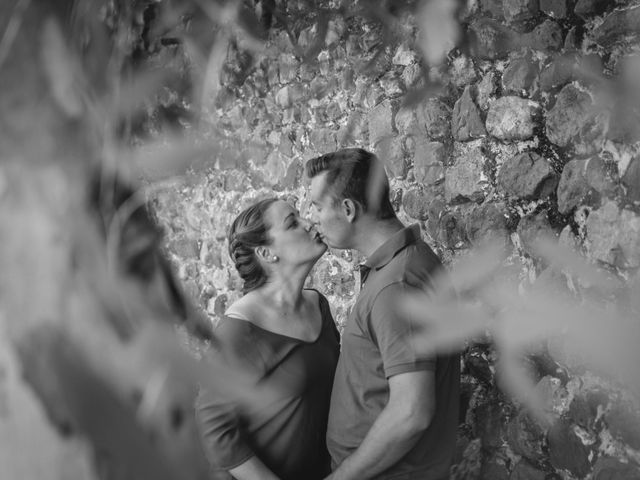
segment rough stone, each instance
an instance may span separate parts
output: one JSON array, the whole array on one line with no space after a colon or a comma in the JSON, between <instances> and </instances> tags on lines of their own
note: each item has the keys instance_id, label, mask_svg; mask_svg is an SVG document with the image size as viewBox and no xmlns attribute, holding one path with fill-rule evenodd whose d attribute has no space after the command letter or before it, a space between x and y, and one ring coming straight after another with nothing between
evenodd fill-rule
<instances>
[{"instance_id":1,"label":"rough stone","mask_svg":"<svg viewBox=\"0 0 640 480\"><path fill-rule=\"evenodd\" d=\"M577 425L588 430L592 429L596 420L597 410L592 408L585 396L581 395L575 395L569 406L569 409L567 413L568 418Z\"/></svg>"},{"instance_id":2,"label":"rough stone","mask_svg":"<svg viewBox=\"0 0 640 480\"><path fill-rule=\"evenodd\" d=\"M497 90L497 74L493 71L489 71L484 75L482 79L477 85L476 103L481 110L486 110L489 106L490 100L495 94Z\"/></svg>"},{"instance_id":3,"label":"rough stone","mask_svg":"<svg viewBox=\"0 0 640 480\"><path fill-rule=\"evenodd\" d=\"M621 97L619 102L615 103L612 108L615 114L610 117L607 133L607 138L617 143L626 144L633 144L640 141L640 115L635 107L637 103L634 99L630 100L626 95Z\"/></svg>"},{"instance_id":4,"label":"rough stone","mask_svg":"<svg viewBox=\"0 0 640 480\"><path fill-rule=\"evenodd\" d=\"M401 44L397 49L392 59L392 63L395 65L407 66L417 62L418 57L416 52L411 49L405 44Z\"/></svg>"},{"instance_id":5,"label":"rough stone","mask_svg":"<svg viewBox=\"0 0 640 480\"><path fill-rule=\"evenodd\" d=\"M600 77L603 69L602 61L598 55L594 54L583 55L576 52L565 52L553 58L549 64L543 69L540 75L540 85L542 90L546 91L563 86L572 81L577 81L583 84L587 84L591 83L592 79Z\"/></svg>"},{"instance_id":6,"label":"rough stone","mask_svg":"<svg viewBox=\"0 0 640 480\"><path fill-rule=\"evenodd\" d=\"M619 246L624 262L620 267L627 268L635 268L640 266L640 216L628 209L623 209L620 216L619 237ZM640 446L636 447L640 449Z\"/></svg>"},{"instance_id":7,"label":"rough stone","mask_svg":"<svg viewBox=\"0 0 640 480\"><path fill-rule=\"evenodd\" d=\"M545 472L538 469L525 460L520 460L515 466L511 474L510 480L545 480L546 476Z\"/></svg>"},{"instance_id":8,"label":"rough stone","mask_svg":"<svg viewBox=\"0 0 640 480\"><path fill-rule=\"evenodd\" d=\"M600 204L602 196L612 196L616 191L616 180L600 157L592 157L586 160L575 159L568 162L564 167L557 190L558 206L560 213L567 214L580 205L596 207Z\"/></svg>"},{"instance_id":9,"label":"rough stone","mask_svg":"<svg viewBox=\"0 0 640 480\"><path fill-rule=\"evenodd\" d=\"M510 476L509 471L504 464L493 459L485 463L483 463L480 474L480 480L509 480Z\"/></svg>"},{"instance_id":10,"label":"rough stone","mask_svg":"<svg viewBox=\"0 0 640 480\"><path fill-rule=\"evenodd\" d=\"M442 213L439 219L436 230L436 238L439 243L451 250L465 248L468 246L464 230L464 223L461 215L454 211L447 211Z\"/></svg>"},{"instance_id":11,"label":"rough stone","mask_svg":"<svg viewBox=\"0 0 640 480\"><path fill-rule=\"evenodd\" d=\"M277 105L284 109L289 108L293 104L290 92L289 86L285 86L280 89L276 92L275 100Z\"/></svg>"},{"instance_id":12,"label":"rough stone","mask_svg":"<svg viewBox=\"0 0 640 480\"><path fill-rule=\"evenodd\" d=\"M448 203L461 203L469 201L481 201L484 197L484 188L487 182L483 177L483 168L485 160L481 152L473 151L464 156L457 158L455 164L447 169L445 176L445 198Z\"/></svg>"},{"instance_id":13,"label":"rough stone","mask_svg":"<svg viewBox=\"0 0 640 480\"><path fill-rule=\"evenodd\" d=\"M526 140L533 136L535 125L535 118L538 108L538 104L532 101L512 96L505 96L494 101L490 106L487 116L486 124L488 132L498 139L511 141L516 140Z\"/></svg>"},{"instance_id":14,"label":"rough stone","mask_svg":"<svg viewBox=\"0 0 640 480\"><path fill-rule=\"evenodd\" d=\"M384 161L386 166L388 175L393 178L405 178L407 171L407 163L405 158L402 138L398 136L392 136L390 137L386 137L380 140L373 149L375 154Z\"/></svg>"},{"instance_id":15,"label":"rough stone","mask_svg":"<svg viewBox=\"0 0 640 480\"><path fill-rule=\"evenodd\" d=\"M298 47L303 51L307 51L316 41L316 37L317 25L311 25L300 32L298 36L297 43Z\"/></svg>"},{"instance_id":16,"label":"rough stone","mask_svg":"<svg viewBox=\"0 0 640 480\"><path fill-rule=\"evenodd\" d=\"M549 16L558 19L562 19L566 18L569 12L568 0L540 0L540 10Z\"/></svg>"},{"instance_id":17,"label":"rough stone","mask_svg":"<svg viewBox=\"0 0 640 480\"><path fill-rule=\"evenodd\" d=\"M543 452L544 438L544 432L540 425L532 419L525 410L521 410L510 422L508 428L508 442L513 451L517 454L533 462L540 460L546 456Z\"/></svg>"},{"instance_id":18,"label":"rough stone","mask_svg":"<svg viewBox=\"0 0 640 480\"><path fill-rule=\"evenodd\" d=\"M499 189L505 192L508 196L525 199L534 199L547 196L554 191L557 184L557 177L550 164L546 159L533 152L525 152L514 157L510 160L504 163L500 169L497 179L497 185Z\"/></svg>"},{"instance_id":19,"label":"rough stone","mask_svg":"<svg viewBox=\"0 0 640 480\"><path fill-rule=\"evenodd\" d=\"M538 65L531 57L519 58L514 60L506 67L502 77L502 85L504 93L514 93L519 95L530 96L538 87Z\"/></svg>"},{"instance_id":20,"label":"rough stone","mask_svg":"<svg viewBox=\"0 0 640 480\"><path fill-rule=\"evenodd\" d=\"M602 196L610 198L614 198L619 192L619 187L620 181L616 163L606 163L601 156L593 156L587 161L585 174L588 185Z\"/></svg>"},{"instance_id":21,"label":"rough stone","mask_svg":"<svg viewBox=\"0 0 640 480\"><path fill-rule=\"evenodd\" d=\"M470 26L470 32L473 40L472 45L473 55L481 59L496 60L506 57L516 43L516 34L512 30L496 21L489 18L480 18L473 21Z\"/></svg>"},{"instance_id":22,"label":"rough stone","mask_svg":"<svg viewBox=\"0 0 640 480\"><path fill-rule=\"evenodd\" d=\"M405 88L410 88L418 86L419 82L424 79L424 72L419 64L411 64L404 68L401 75L402 81L404 82Z\"/></svg>"},{"instance_id":23,"label":"rough stone","mask_svg":"<svg viewBox=\"0 0 640 480\"><path fill-rule=\"evenodd\" d=\"M460 55L452 61L449 71L451 78L451 80L456 87L461 88L474 82L477 78L477 74L475 70L474 64L472 59L465 55Z\"/></svg>"},{"instance_id":24,"label":"rough stone","mask_svg":"<svg viewBox=\"0 0 640 480\"><path fill-rule=\"evenodd\" d=\"M362 94L363 102L362 100L363 105L367 108L372 108L379 104L384 98L384 93L382 88L377 81L376 83L371 84L365 83L361 83ZM355 95L358 97L358 94Z\"/></svg>"},{"instance_id":25,"label":"rough stone","mask_svg":"<svg viewBox=\"0 0 640 480\"><path fill-rule=\"evenodd\" d=\"M615 264L618 257L619 218L620 214L619 209L616 203L612 201L607 201L599 209L592 211L587 220L586 227L586 234L588 242L589 253L592 258L598 260L611 264Z\"/></svg>"},{"instance_id":26,"label":"rough stone","mask_svg":"<svg viewBox=\"0 0 640 480\"><path fill-rule=\"evenodd\" d=\"M474 102L472 94L472 86L467 86L459 100L455 103L452 116L452 133L455 140L460 141L466 141L482 137L486 135L486 131L478 108Z\"/></svg>"},{"instance_id":27,"label":"rough stone","mask_svg":"<svg viewBox=\"0 0 640 480\"><path fill-rule=\"evenodd\" d=\"M483 448L489 449L502 447L506 436L505 413L499 402L497 402L495 398L489 397L488 401L476 407L475 414L476 428L482 441ZM486 369L489 370L488 364L486 364Z\"/></svg>"},{"instance_id":28,"label":"rough stone","mask_svg":"<svg viewBox=\"0 0 640 480\"><path fill-rule=\"evenodd\" d=\"M480 0L479 2L480 10L485 13L489 16L499 20L504 19L503 4L503 0Z\"/></svg>"},{"instance_id":29,"label":"rough stone","mask_svg":"<svg viewBox=\"0 0 640 480\"><path fill-rule=\"evenodd\" d=\"M269 82L269 87L272 89L276 88L280 82L280 70L277 62L270 62L267 66L267 79Z\"/></svg>"},{"instance_id":30,"label":"rough stone","mask_svg":"<svg viewBox=\"0 0 640 480\"><path fill-rule=\"evenodd\" d=\"M417 135L419 132L419 126L415 109L410 107L406 107L401 109L396 113L394 121L397 131L402 135Z\"/></svg>"},{"instance_id":31,"label":"rough stone","mask_svg":"<svg viewBox=\"0 0 640 480\"><path fill-rule=\"evenodd\" d=\"M310 83L309 88L310 96L313 98L320 99L326 96L331 94L328 83L324 78L320 76L316 76Z\"/></svg>"},{"instance_id":32,"label":"rough stone","mask_svg":"<svg viewBox=\"0 0 640 480\"><path fill-rule=\"evenodd\" d=\"M369 141L370 145L375 146L383 139L392 137L394 133L393 120L393 110L391 102L386 100L373 108L369 113Z\"/></svg>"},{"instance_id":33,"label":"rough stone","mask_svg":"<svg viewBox=\"0 0 640 480\"><path fill-rule=\"evenodd\" d=\"M424 128L430 139L435 140L446 140L450 136L451 116L451 111L449 107L441 101L435 98L431 98L417 109L417 117L418 121Z\"/></svg>"},{"instance_id":34,"label":"rough stone","mask_svg":"<svg viewBox=\"0 0 640 480\"><path fill-rule=\"evenodd\" d=\"M182 237L175 240L169 245L169 250L174 253L178 256L183 259L188 260L198 259L200 250L198 245L198 241L194 239Z\"/></svg>"},{"instance_id":35,"label":"rough stone","mask_svg":"<svg viewBox=\"0 0 640 480\"><path fill-rule=\"evenodd\" d=\"M489 364L489 360L485 351L478 346L471 346L464 355L463 361L467 372L482 383L489 385L493 383L494 377ZM488 401L479 405L482 411L476 410L476 426L477 430L481 431L485 429L480 427L479 423L494 424L499 422L498 418L503 412L495 410L496 404L492 404L491 400L496 400L492 398ZM483 440L483 445L490 446L495 446L495 441L487 443Z\"/></svg>"},{"instance_id":36,"label":"rough stone","mask_svg":"<svg viewBox=\"0 0 640 480\"><path fill-rule=\"evenodd\" d=\"M296 78L299 65L298 59L292 54L286 53L281 53L278 60L279 68L279 79L281 83L285 84L290 82Z\"/></svg>"},{"instance_id":37,"label":"rough stone","mask_svg":"<svg viewBox=\"0 0 640 480\"><path fill-rule=\"evenodd\" d=\"M491 203L485 202L472 210L467 216L465 220L465 228L467 237L473 246L479 246L488 245L506 247L510 244L510 234L505 213L507 207L502 203Z\"/></svg>"},{"instance_id":38,"label":"rough stone","mask_svg":"<svg viewBox=\"0 0 640 480\"><path fill-rule=\"evenodd\" d=\"M309 143L316 152L323 153L334 151L336 148L336 131L326 128L320 128L314 129L309 133Z\"/></svg>"},{"instance_id":39,"label":"rough stone","mask_svg":"<svg viewBox=\"0 0 640 480\"><path fill-rule=\"evenodd\" d=\"M444 165L447 154L446 146L442 143L419 140L417 143L414 158L414 177L417 182L429 185L441 182L444 178Z\"/></svg>"},{"instance_id":40,"label":"rough stone","mask_svg":"<svg viewBox=\"0 0 640 480\"><path fill-rule=\"evenodd\" d=\"M621 41L636 41L640 35L640 6L634 6L634 7L622 10L616 10L604 17L604 21L593 30L593 37L596 42L603 47L608 48Z\"/></svg>"},{"instance_id":41,"label":"rough stone","mask_svg":"<svg viewBox=\"0 0 640 480\"><path fill-rule=\"evenodd\" d=\"M553 416L557 417L566 410L566 406L568 395L567 389L562 385L560 379L550 375L545 375L537 382L534 392L538 395L542 402L542 407L545 412ZM550 275L544 279L546 282L545 287L553 286L554 278ZM540 375L544 373L543 368L537 368L536 374ZM547 269L546 272L553 269Z\"/></svg>"},{"instance_id":42,"label":"rough stone","mask_svg":"<svg viewBox=\"0 0 640 480\"><path fill-rule=\"evenodd\" d=\"M511 23L519 23L531 21L535 17L538 12L538 0L503 0L503 11L506 20Z\"/></svg>"},{"instance_id":43,"label":"rough stone","mask_svg":"<svg viewBox=\"0 0 640 480\"><path fill-rule=\"evenodd\" d=\"M519 42L520 46L525 46L535 50L547 53L558 51L563 45L563 36L561 27L555 21L548 19L539 25L531 32L522 36Z\"/></svg>"},{"instance_id":44,"label":"rough stone","mask_svg":"<svg viewBox=\"0 0 640 480\"><path fill-rule=\"evenodd\" d=\"M368 124L367 117L360 112L356 111L351 112L345 125L341 127L337 134L337 140L340 147L348 146L356 144L366 138L368 134Z\"/></svg>"},{"instance_id":45,"label":"rough stone","mask_svg":"<svg viewBox=\"0 0 640 480\"><path fill-rule=\"evenodd\" d=\"M604 140L605 119L602 114L595 109L590 95L570 83L561 90L552 109L547 112L546 119L546 133L549 140L556 145L569 149L580 155L586 155L599 151L602 147Z\"/></svg>"},{"instance_id":46,"label":"rough stone","mask_svg":"<svg viewBox=\"0 0 640 480\"><path fill-rule=\"evenodd\" d=\"M620 439L632 448L640 451L640 421L638 410L627 404L617 403L611 409L605 416L607 424L612 435Z\"/></svg>"},{"instance_id":47,"label":"rough stone","mask_svg":"<svg viewBox=\"0 0 640 480\"><path fill-rule=\"evenodd\" d=\"M621 180L626 190L626 201L633 203L640 204L640 157L633 158L627 167L627 168Z\"/></svg>"},{"instance_id":48,"label":"rough stone","mask_svg":"<svg viewBox=\"0 0 640 480\"><path fill-rule=\"evenodd\" d=\"M640 265L640 218L632 211L625 209L620 211L614 201L607 201L597 210L593 211L587 219L586 228L589 250L592 258L623 268L634 268Z\"/></svg>"},{"instance_id":49,"label":"rough stone","mask_svg":"<svg viewBox=\"0 0 640 480\"><path fill-rule=\"evenodd\" d=\"M387 98L396 98L404 93L404 88L403 83L398 73L394 71L390 71L383 75L380 79L380 84L383 90L384 94Z\"/></svg>"},{"instance_id":50,"label":"rough stone","mask_svg":"<svg viewBox=\"0 0 640 480\"><path fill-rule=\"evenodd\" d=\"M333 101L328 103L325 110L326 118L330 121L336 122L342 115L342 110L340 105L337 101Z\"/></svg>"},{"instance_id":51,"label":"rough stone","mask_svg":"<svg viewBox=\"0 0 640 480\"><path fill-rule=\"evenodd\" d=\"M628 463L623 463L616 459L611 457L603 457L598 458L593 468L593 480L640 480L640 469Z\"/></svg>"},{"instance_id":52,"label":"rough stone","mask_svg":"<svg viewBox=\"0 0 640 480\"><path fill-rule=\"evenodd\" d=\"M345 33L347 29L345 21L343 17L339 16L332 19L328 22L327 30L325 38L325 44L328 46L332 46L338 43L343 38Z\"/></svg>"},{"instance_id":53,"label":"rough stone","mask_svg":"<svg viewBox=\"0 0 640 480\"><path fill-rule=\"evenodd\" d=\"M353 68L347 67L342 72L340 79L340 89L343 91L351 91L355 86L355 72Z\"/></svg>"},{"instance_id":54,"label":"rough stone","mask_svg":"<svg viewBox=\"0 0 640 480\"><path fill-rule=\"evenodd\" d=\"M268 156L263 169L261 169L262 177L267 186L273 187L278 186L280 181L286 173L287 167L288 165L286 159L276 151L272 151Z\"/></svg>"},{"instance_id":55,"label":"rough stone","mask_svg":"<svg viewBox=\"0 0 640 480\"><path fill-rule=\"evenodd\" d=\"M591 16L599 15L605 12L607 8L611 3L609 0L577 0L574 9L574 13L579 16L586 19Z\"/></svg>"},{"instance_id":56,"label":"rough stone","mask_svg":"<svg viewBox=\"0 0 640 480\"><path fill-rule=\"evenodd\" d=\"M304 167L302 163L299 159L295 159L287 166L286 172L284 176L279 183L279 185L283 190L288 189L294 189L299 187L304 174Z\"/></svg>"},{"instance_id":57,"label":"rough stone","mask_svg":"<svg viewBox=\"0 0 640 480\"><path fill-rule=\"evenodd\" d=\"M544 238L551 239L557 238L557 234L552 227L549 221L547 210L541 210L540 212L527 214L520 221L517 228L517 233L520 239L520 243L523 250L530 255L535 256L536 248L536 242Z\"/></svg>"},{"instance_id":58,"label":"rough stone","mask_svg":"<svg viewBox=\"0 0 640 480\"><path fill-rule=\"evenodd\" d=\"M431 197L426 191L426 190L420 187L415 187L404 192L402 200L402 205L406 214L413 219L421 220L425 220L428 218L429 210L428 209Z\"/></svg>"},{"instance_id":59,"label":"rough stone","mask_svg":"<svg viewBox=\"0 0 640 480\"><path fill-rule=\"evenodd\" d=\"M590 449L584 445L580 438L574 432L571 424L565 420L558 420L550 429L548 433L548 441L550 461L553 466L558 469L565 469L575 476L581 478L588 474L590 470L589 456Z\"/></svg>"},{"instance_id":60,"label":"rough stone","mask_svg":"<svg viewBox=\"0 0 640 480\"><path fill-rule=\"evenodd\" d=\"M440 218L447 213L447 207L442 196L439 192L434 194L428 205L426 228L429 234L434 238L438 238ZM442 185L438 185L440 191Z\"/></svg>"}]
</instances>

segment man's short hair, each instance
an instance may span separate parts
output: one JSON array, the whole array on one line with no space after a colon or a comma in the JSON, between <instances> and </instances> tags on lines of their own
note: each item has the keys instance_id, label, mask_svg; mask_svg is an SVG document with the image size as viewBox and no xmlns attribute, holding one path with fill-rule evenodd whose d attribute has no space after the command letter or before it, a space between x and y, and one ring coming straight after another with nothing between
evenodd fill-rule
<instances>
[{"instance_id":1,"label":"man's short hair","mask_svg":"<svg viewBox=\"0 0 640 480\"><path fill-rule=\"evenodd\" d=\"M382 163L374 154L360 148L347 148L311 159L305 165L307 177L312 178L326 171L326 184L336 203L348 198L358 203L363 211L374 215L378 219L390 219L396 216L389 198L389 182Z\"/></svg>"}]
</instances>

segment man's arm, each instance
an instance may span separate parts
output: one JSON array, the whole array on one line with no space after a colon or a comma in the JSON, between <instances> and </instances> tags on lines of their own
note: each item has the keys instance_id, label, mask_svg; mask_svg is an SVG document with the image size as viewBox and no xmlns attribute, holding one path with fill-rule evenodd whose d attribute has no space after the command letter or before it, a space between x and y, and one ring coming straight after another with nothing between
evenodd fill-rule
<instances>
[{"instance_id":1,"label":"man's arm","mask_svg":"<svg viewBox=\"0 0 640 480\"><path fill-rule=\"evenodd\" d=\"M425 370L398 374L389 378L389 401L376 420L360 445L326 480L363 480L374 477L399 461L416 443L422 434L428 427L435 411L435 372L431 370Z\"/></svg>"},{"instance_id":2,"label":"man's arm","mask_svg":"<svg viewBox=\"0 0 640 480\"><path fill-rule=\"evenodd\" d=\"M237 480L278 480L278 478L258 457L254 456L234 468L229 469L229 473Z\"/></svg>"}]
</instances>

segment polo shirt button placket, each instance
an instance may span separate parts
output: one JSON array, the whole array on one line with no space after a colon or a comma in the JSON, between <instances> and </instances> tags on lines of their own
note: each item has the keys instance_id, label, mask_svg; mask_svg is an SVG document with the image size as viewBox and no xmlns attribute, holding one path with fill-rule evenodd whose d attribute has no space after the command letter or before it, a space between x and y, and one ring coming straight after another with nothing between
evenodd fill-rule
<instances>
[{"instance_id":1,"label":"polo shirt button placket","mask_svg":"<svg viewBox=\"0 0 640 480\"><path fill-rule=\"evenodd\" d=\"M358 293L362 289L371 270L371 267L370 267L365 264L360 264L359 266L358 264L359 274L359 284L357 289Z\"/></svg>"}]
</instances>

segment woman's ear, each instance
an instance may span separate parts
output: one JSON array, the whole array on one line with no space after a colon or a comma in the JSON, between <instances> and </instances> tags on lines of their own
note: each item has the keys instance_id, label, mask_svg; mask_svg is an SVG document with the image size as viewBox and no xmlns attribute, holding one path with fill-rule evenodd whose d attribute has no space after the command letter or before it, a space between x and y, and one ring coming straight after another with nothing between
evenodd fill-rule
<instances>
[{"instance_id":1,"label":"woman's ear","mask_svg":"<svg viewBox=\"0 0 640 480\"><path fill-rule=\"evenodd\" d=\"M269 260L272 256L270 251L268 247L263 246L259 246L255 248L255 253L258 258L259 259L266 262L269 262Z\"/></svg>"},{"instance_id":2,"label":"woman's ear","mask_svg":"<svg viewBox=\"0 0 640 480\"><path fill-rule=\"evenodd\" d=\"M346 198L342 200L342 209L345 216L348 222L352 223L356 219L357 215L357 204L352 199Z\"/></svg>"},{"instance_id":3,"label":"woman's ear","mask_svg":"<svg viewBox=\"0 0 640 480\"><path fill-rule=\"evenodd\" d=\"M268 247L264 246L260 246L255 248L255 253L258 259L267 263L274 263L278 261L279 257L275 256Z\"/></svg>"}]
</instances>

